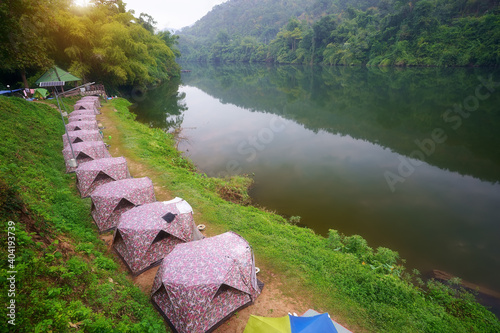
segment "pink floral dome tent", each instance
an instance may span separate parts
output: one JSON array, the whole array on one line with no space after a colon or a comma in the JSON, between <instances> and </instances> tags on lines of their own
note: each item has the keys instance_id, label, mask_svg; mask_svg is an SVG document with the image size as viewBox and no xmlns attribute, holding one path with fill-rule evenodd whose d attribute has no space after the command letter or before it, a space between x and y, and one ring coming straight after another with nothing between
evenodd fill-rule
<instances>
[{"instance_id":1,"label":"pink floral dome tent","mask_svg":"<svg viewBox=\"0 0 500 333\"><path fill-rule=\"evenodd\" d=\"M245 239L233 232L227 232L217 236L197 241L177 245L171 253L165 257L154 280L151 297L154 305L174 331L181 333L199 333L212 331L234 312L252 303L260 293L263 285L259 285L256 276L254 260L252 249Z\"/></svg>"},{"instance_id":2,"label":"pink floral dome tent","mask_svg":"<svg viewBox=\"0 0 500 333\"><path fill-rule=\"evenodd\" d=\"M194 222L192 208L187 202L180 198L175 198L174 200L162 202L156 202L136 207L122 214L114 234L113 243L114 248L133 274L137 275L161 263L164 257L173 250L175 246L179 244L202 239L203 235L198 230Z\"/></svg>"},{"instance_id":3,"label":"pink floral dome tent","mask_svg":"<svg viewBox=\"0 0 500 333\"><path fill-rule=\"evenodd\" d=\"M85 96L80 99L79 102L91 102L95 103L96 107L100 107L100 101L99 96Z\"/></svg>"},{"instance_id":4,"label":"pink floral dome tent","mask_svg":"<svg viewBox=\"0 0 500 333\"><path fill-rule=\"evenodd\" d=\"M96 121L74 121L76 122L71 122L67 124L66 123L66 127L67 131L84 130L98 130L98 126Z\"/></svg>"},{"instance_id":5,"label":"pink floral dome tent","mask_svg":"<svg viewBox=\"0 0 500 333\"><path fill-rule=\"evenodd\" d=\"M90 196L92 200L91 213L100 232L105 232L116 228L121 214L137 206L156 201L152 182L148 177L140 178L124 179L104 184L98 187L92 192Z\"/></svg>"},{"instance_id":6,"label":"pink floral dome tent","mask_svg":"<svg viewBox=\"0 0 500 333\"><path fill-rule=\"evenodd\" d=\"M97 101L87 100L80 100L76 102L74 106L74 110L91 109L89 110L97 109L98 106Z\"/></svg>"},{"instance_id":7,"label":"pink floral dome tent","mask_svg":"<svg viewBox=\"0 0 500 333\"><path fill-rule=\"evenodd\" d=\"M70 115L68 118L68 122L83 121L97 121L96 116L95 114L82 114L78 115Z\"/></svg>"},{"instance_id":8,"label":"pink floral dome tent","mask_svg":"<svg viewBox=\"0 0 500 333\"><path fill-rule=\"evenodd\" d=\"M80 142L69 145L64 148L62 152L66 163L66 172L69 173L75 171L77 167L73 167L70 165L70 161L73 157L73 152L78 165L82 163L89 162L98 159L111 157L103 141L87 141L85 142Z\"/></svg>"},{"instance_id":9,"label":"pink floral dome tent","mask_svg":"<svg viewBox=\"0 0 500 333\"><path fill-rule=\"evenodd\" d=\"M63 134L62 136L63 142L63 147L67 147L69 143L68 140L68 135L71 142L72 143L84 142L91 141L102 141L102 137L99 131L97 130L78 130L76 131L68 131L67 134Z\"/></svg>"},{"instance_id":10,"label":"pink floral dome tent","mask_svg":"<svg viewBox=\"0 0 500 333\"><path fill-rule=\"evenodd\" d=\"M73 117L79 115L94 115L99 114L92 110L82 109L84 110L76 110L70 113L69 116L69 117Z\"/></svg>"},{"instance_id":11,"label":"pink floral dome tent","mask_svg":"<svg viewBox=\"0 0 500 333\"><path fill-rule=\"evenodd\" d=\"M123 157L118 157L114 158L103 158L81 164L75 171L77 178L76 183L82 197L88 197L95 189L101 185L114 181L130 178L130 174L127 165L126 159Z\"/></svg>"}]
</instances>

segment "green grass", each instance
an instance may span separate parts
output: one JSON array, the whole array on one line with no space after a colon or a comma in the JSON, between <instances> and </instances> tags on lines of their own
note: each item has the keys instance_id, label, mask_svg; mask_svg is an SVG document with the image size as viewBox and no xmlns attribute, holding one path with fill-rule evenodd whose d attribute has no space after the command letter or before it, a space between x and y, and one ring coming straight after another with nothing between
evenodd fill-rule
<instances>
[{"instance_id":1,"label":"green grass","mask_svg":"<svg viewBox=\"0 0 500 333\"><path fill-rule=\"evenodd\" d=\"M391 332L499 332L500 324L497 318L476 302L470 294L433 281L426 283L412 283L416 277L406 273L396 253L386 248L371 249L361 236L343 236L332 230L326 239L308 229L298 227L280 216L249 205L246 188L251 182L248 178L216 179L196 172L194 165L174 148L175 142L171 135L135 122L125 99L115 99L105 105L118 111L108 113L120 134L120 145L127 149L128 157L140 162L150 172L155 183L168 188L169 192L186 200L193 206L198 223L205 223L210 230L224 231L233 230L247 239L255 251L258 266L279 274L293 297L307 296L312 299L315 308L342 318L346 325L368 331ZM81 200L75 187L75 176L64 174L61 136L64 131L58 112L50 107L17 99L0 98L0 214L3 231L7 229L7 220L16 221L17 290L16 301L19 307L16 318L17 328L20 332L57 332L76 331L75 325L85 332L154 332L164 330L164 323L149 303L148 297L133 285L127 275L118 271L117 265L99 239L91 218L89 199ZM0 296L7 305L7 261L1 260ZM6 246L1 246L1 258L7 258ZM10 328L0 324L0 333ZM2 232L2 245L8 241ZM3 319L7 308L2 307Z\"/></svg>"},{"instance_id":2,"label":"green grass","mask_svg":"<svg viewBox=\"0 0 500 333\"><path fill-rule=\"evenodd\" d=\"M155 174L161 175L155 180L168 188L170 192L187 200L199 214L203 222L219 231L233 230L246 238L254 248L259 266L263 264L284 276L288 286L293 286L295 297L302 295L312 295L315 306L341 316L347 324L370 331L397 332L471 332L491 332L500 331L500 323L495 316L473 300L473 296L462 290L456 290L434 281L425 284L411 281L422 281L413 274L407 273L402 265L397 253L386 248L371 249L363 238L357 235L346 237L332 230L328 238L321 237L309 229L297 227L280 216L251 206L232 203L220 198L228 191L220 191L221 188L233 188L240 192L250 182L239 179L214 179L194 171L193 165L175 150L173 137L158 129L153 129L134 121L134 115L128 111L128 101L117 98L110 103L119 112L110 112L109 116L120 133L124 133L122 141L123 146L134 152L134 157Z\"/></svg>"},{"instance_id":3,"label":"green grass","mask_svg":"<svg viewBox=\"0 0 500 333\"><path fill-rule=\"evenodd\" d=\"M16 326L6 325L6 307L2 305L0 332L71 332L79 330L87 332L165 332L165 323L150 304L148 297L133 284L127 274L119 272L117 264L107 251L97 232L90 215L90 200L80 198L75 186L75 175L66 175L61 152L64 129L59 115L55 109L38 103L29 103L20 99L0 97L0 218L1 232L0 291L3 305L12 299L16 301ZM12 270L7 265L7 221L15 221L16 289L15 298L7 296L7 272Z\"/></svg>"}]
</instances>

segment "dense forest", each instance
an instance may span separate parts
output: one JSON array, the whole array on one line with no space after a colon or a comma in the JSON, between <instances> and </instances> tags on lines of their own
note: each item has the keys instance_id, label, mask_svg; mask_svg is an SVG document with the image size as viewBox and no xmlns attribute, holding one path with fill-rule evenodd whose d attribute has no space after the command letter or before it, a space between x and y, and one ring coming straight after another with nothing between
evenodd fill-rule
<instances>
[{"instance_id":1,"label":"dense forest","mask_svg":"<svg viewBox=\"0 0 500 333\"><path fill-rule=\"evenodd\" d=\"M147 14L142 13L136 18L133 11L127 11L125 3L121 0L114 1L94 0L89 6L81 7L73 5L71 0L6 0L0 2L0 73L3 82L22 82L24 87L33 86L34 81L48 68L55 64L69 71L86 82L93 81L103 83L110 87L138 85L145 86L161 82L179 74L179 68L174 58L179 55L175 48L177 37L167 32L155 32L153 18Z\"/></svg>"},{"instance_id":2,"label":"dense forest","mask_svg":"<svg viewBox=\"0 0 500 333\"><path fill-rule=\"evenodd\" d=\"M179 34L182 61L225 62L264 62L309 64L318 63L333 65L416 66L497 66L500 62L500 6L498 0L291 0L231 0L216 7L206 16L191 27L183 29Z\"/></svg>"}]
</instances>

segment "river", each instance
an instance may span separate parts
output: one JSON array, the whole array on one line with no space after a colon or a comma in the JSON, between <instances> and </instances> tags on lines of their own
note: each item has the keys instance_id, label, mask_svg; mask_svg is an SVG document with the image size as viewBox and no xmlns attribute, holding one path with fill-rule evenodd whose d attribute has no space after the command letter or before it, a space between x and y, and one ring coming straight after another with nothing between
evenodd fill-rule
<instances>
[{"instance_id":1,"label":"river","mask_svg":"<svg viewBox=\"0 0 500 333\"><path fill-rule=\"evenodd\" d=\"M500 83L500 70L472 68L389 68L247 65L190 65L191 72L183 73L180 81L161 86L135 98L136 103L131 108L141 122L167 130L182 128L179 148L194 161L200 171L212 176L248 174L256 180L251 195L255 203L287 217L300 217L300 224L326 236L330 228L347 235L360 234L374 248L382 246L398 251L409 269L418 268L425 277L434 269L442 270L485 288L500 292Z\"/></svg>"}]
</instances>

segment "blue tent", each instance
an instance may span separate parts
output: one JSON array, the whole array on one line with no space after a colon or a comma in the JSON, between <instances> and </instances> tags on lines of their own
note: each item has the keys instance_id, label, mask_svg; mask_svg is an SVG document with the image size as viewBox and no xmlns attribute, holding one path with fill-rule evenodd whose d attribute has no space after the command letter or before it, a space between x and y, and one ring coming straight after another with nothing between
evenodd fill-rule
<instances>
[{"instance_id":1,"label":"blue tent","mask_svg":"<svg viewBox=\"0 0 500 333\"><path fill-rule=\"evenodd\" d=\"M332 321L327 313L307 317L287 316L275 318L269 317L263 317L251 315L245 328L244 333L322 333L338 333Z\"/></svg>"},{"instance_id":2,"label":"blue tent","mask_svg":"<svg viewBox=\"0 0 500 333\"><path fill-rule=\"evenodd\" d=\"M291 333L314 333L318 332L327 333L338 333L332 321L326 312L319 315L309 317L305 317L289 316L291 328Z\"/></svg>"}]
</instances>

